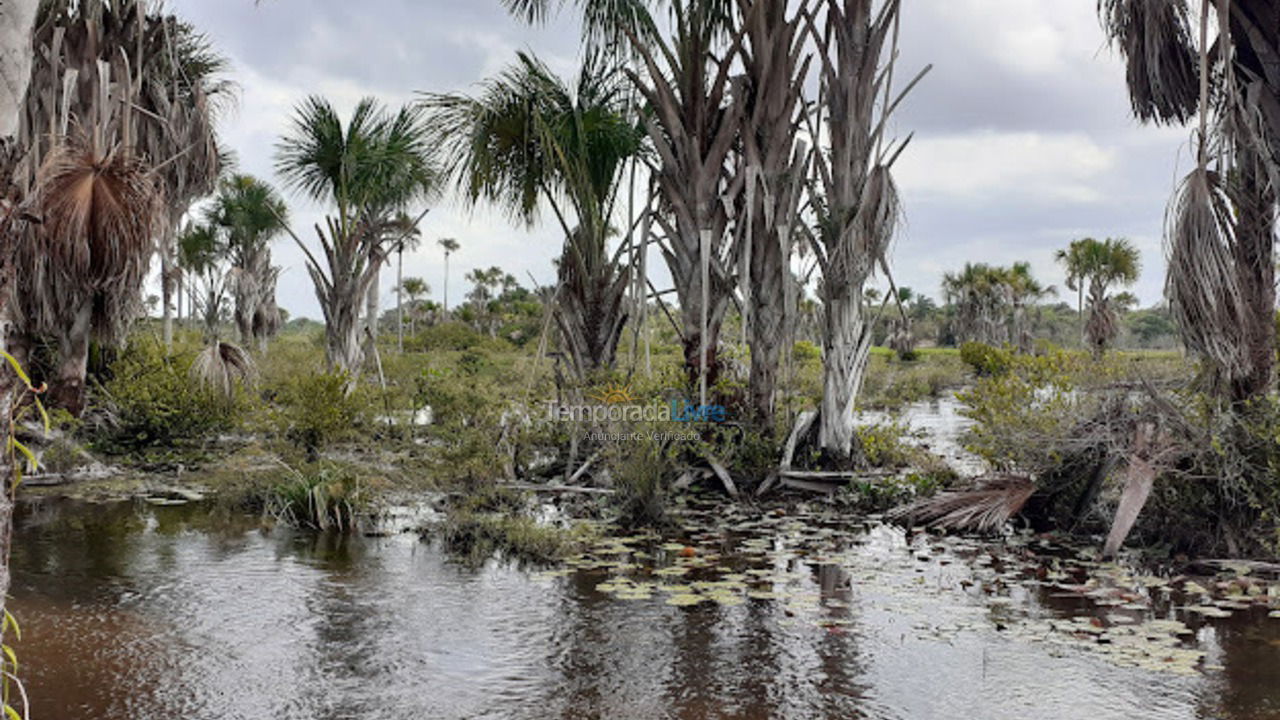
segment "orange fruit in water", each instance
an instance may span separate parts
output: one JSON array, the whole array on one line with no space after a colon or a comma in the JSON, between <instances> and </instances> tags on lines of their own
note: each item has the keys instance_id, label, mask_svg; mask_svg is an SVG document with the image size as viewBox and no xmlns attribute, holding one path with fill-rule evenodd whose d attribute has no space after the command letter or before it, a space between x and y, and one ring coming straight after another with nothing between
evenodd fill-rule
<instances>
[{"instance_id":1,"label":"orange fruit in water","mask_svg":"<svg viewBox=\"0 0 1280 720\"><path fill-rule=\"evenodd\" d=\"M690 546L686 546L680 551L680 555L684 557L693 557L696 552L694 548Z\"/></svg>"}]
</instances>

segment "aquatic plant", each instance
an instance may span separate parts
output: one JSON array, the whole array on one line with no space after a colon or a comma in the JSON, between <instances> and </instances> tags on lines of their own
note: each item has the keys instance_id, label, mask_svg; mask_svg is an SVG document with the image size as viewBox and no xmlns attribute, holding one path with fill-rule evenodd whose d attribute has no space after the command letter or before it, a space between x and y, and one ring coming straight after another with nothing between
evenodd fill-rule
<instances>
[{"instance_id":1,"label":"aquatic plant","mask_svg":"<svg viewBox=\"0 0 1280 720\"><path fill-rule=\"evenodd\" d=\"M299 470L290 469L291 479L273 488L265 498L264 513L277 521L296 527L322 530L334 529L339 532L351 532L358 529L358 514L368 501L364 484L354 470L346 466L328 463L319 463Z\"/></svg>"}]
</instances>

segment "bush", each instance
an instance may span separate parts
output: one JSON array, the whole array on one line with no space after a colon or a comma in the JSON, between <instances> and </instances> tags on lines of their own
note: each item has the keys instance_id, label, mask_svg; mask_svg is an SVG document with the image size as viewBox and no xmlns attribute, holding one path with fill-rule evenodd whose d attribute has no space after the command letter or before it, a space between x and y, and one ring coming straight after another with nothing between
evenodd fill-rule
<instances>
[{"instance_id":1,"label":"bush","mask_svg":"<svg viewBox=\"0 0 1280 720\"><path fill-rule=\"evenodd\" d=\"M997 348L983 343L973 342L965 342L960 349L961 360L972 368L975 373L981 376L994 376L1001 375L1008 371L1014 353L1006 349Z\"/></svg>"},{"instance_id":2,"label":"bush","mask_svg":"<svg viewBox=\"0 0 1280 720\"><path fill-rule=\"evenodd\" d=\"M347 393L348 377L345 373L321 372L297 375L287 380L277 395L279 405L275 415L276 426L281 435L305 451L312 460L316 459L320 448L331 443L355 437L365 419L365 411L370 405L359 390Z\"/></svg>"},{"instance_id":3,"label":"bush","mask_svg":"<svg viewBox=\"0 0 1280 720\"><path fill-rule=\"evenodd\" d=\"M200 440L234 428L240 418L245 399L239 391L230 399L191 379L190 368L196 354L193 349L185 349L169 355L157 339L135 338L112 365L110 378L103 387L105 403L113 418L99 434L94 445L108 452L135 451L153 447L171 446L185 441Z\"/></svg>"},{"instance_id":4,"label":"bush","mask_svg":"<svg viewBox=\"0 0 1280 720\"><path fill-rule=\"evenodd\" d=\"M423 328L417 332L416 336L406 338L406 348L421 352L452 351L460 351L483 348L494 349L507 345L504 341L493 339L460 322L447 322Z\"/></svg>"},{"instance_id":5,"label":"bush","mask_svg":"<svg viewBox=\"0 0 1280 720\"><path fill-rule=\"evenodd\" d=\"M821 360L821 349L815 344L809 341L804 340L800 340L795 342L792 353L793 359L799 362L816 361Z\"/></svg>"},{"instance_id":6,"label":"bush","mask_svg":"<svg viewBox=\"0 0 1280 720\"><path fill-rule=\"evenodd\" d=\"M1078 390L1086 368L1094 379L1101 379L1111 373L1105 366L1084 363L1081 357L1061 351L1042 356L1010 356L1003 372L982 376L971 390L956 394L965 407L961 413L974 421L965 438L967 448L998 469L1041 472L1061 462L1060 450L1071 436L1078 421L1091 413L1085 404L1096 400Z\"/></svg>"}]
</instances>

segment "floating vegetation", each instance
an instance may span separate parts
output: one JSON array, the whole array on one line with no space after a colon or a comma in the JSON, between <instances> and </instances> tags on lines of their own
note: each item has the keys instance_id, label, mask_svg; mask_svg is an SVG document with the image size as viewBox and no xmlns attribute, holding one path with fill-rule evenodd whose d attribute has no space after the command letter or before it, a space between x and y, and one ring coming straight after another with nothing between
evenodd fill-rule
<instances>
[{"instance_id":1,"label":"floating vegetation","mask_svg":"<svg viewBox=\"0 0 1280 720\"><path fill-rule=\"evenodd\" d=\"M1178 674L1213 672L1196 640L1198 627L1259 609L1272 618L1280 618L1280 585L1229 570L1217 577L1165 576L1122 563L1101 561L1095 549L1065 546L1049 536L1012 535L999 543L902 531L893 527L847 521L830 508L793 508L783 512L689 504L676 514L683 534L663 537L651 534L600 538L583 553L566 558L564 570L539 575L550 582L566 573L595 573L594 590L612 601L657 603L701 613L756 603L772 608L779 628L839 635L890 629L899 640L951 643L963 635L984 643L1030 643L1044 646L1051 655L1082 652L1119 666Z\"/></svg>"}]
</instances>

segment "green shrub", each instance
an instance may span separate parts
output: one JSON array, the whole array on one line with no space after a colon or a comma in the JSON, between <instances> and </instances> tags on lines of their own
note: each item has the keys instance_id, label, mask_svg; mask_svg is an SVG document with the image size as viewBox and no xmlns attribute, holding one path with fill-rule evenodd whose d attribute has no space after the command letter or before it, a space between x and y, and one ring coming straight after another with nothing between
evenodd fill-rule
<instances>
[{"instance_id":1,"label":"green shrub","mask_svg":"<svg viewBox=\"0 0 1280 720\"><path fill-rule=\"evenodd\" d=\"M95 447L109 452L130 451L170 446L186 441L201 440L235 428L244 406L244 395L239 393L229 399L191 379L190 368L196 354L193 349L184 349L169 355L158 340L136 337L122 352L111 368L111 377L102 388L104 403L110 412L112 422L98 431L94 440Z\"/></svg>"},{"instance_id":2,"label":"green shrub","mask_svg":"<svg viewBox=\"0 0 1280 720\"><path fill-rule=\"evenodd\" d=\"M821 359L821 349L815 344L809 341L803 340L795 341L792 352L793 359L799 362L813 361L817 361Z\"/></svg>"},{"instance_id":3,"label":"green shrub","mask_svg":"<svg viewBox=\"0 0 1280 720\"><path fill-rule=\"evenodd\" d=\"M961 360L972 368L975 373L981 376L994 376L1003 374L1008 371L1014 353L1006 349L997 348L983 343L973 342L966 342L961 346L960 351Z\"/></svg>"},{"instance_id":4,"label":"green shrub","mask_svg":"<svg viewBox=\"0 0 1280 720\"><path fill-rule=\"evenodd\" d=\"M460 322L446 322L420 329L415 336L406 338L406 348L420 352L461 351L479 348L496 349L503 347L510 347L505 341L493 339Z\"/></svg>"},{"instance_id":5,"label":"green shrub","mask_svg":"<svg viewBox=\"0 0 1280 720\"><path fill-rule=\"evenodd\" d=\"M281 435L309 454L314 461L320 448L333 442L350 439L357 436L370 404L359 389L348 393L348 376L344 373L320 372L297 375L291 378L280 388L276 398L278 405L275 415L276 426Z\"/></svg>"}]
</instances>

